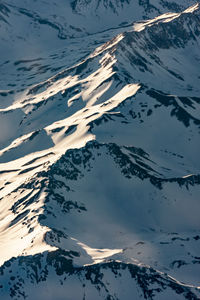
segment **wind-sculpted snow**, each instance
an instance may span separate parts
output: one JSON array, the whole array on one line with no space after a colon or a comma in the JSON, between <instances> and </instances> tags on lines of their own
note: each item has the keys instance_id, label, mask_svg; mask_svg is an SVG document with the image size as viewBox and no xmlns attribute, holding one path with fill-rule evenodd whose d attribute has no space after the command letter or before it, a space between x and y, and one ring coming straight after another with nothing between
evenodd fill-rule
<instances>
[{"instance_id":1,"label":"wind-sculpted snow","mask_svg":"<svg viewBox=\"0 0 200 300\"><path fill-rule=\"evenodd\" d=\"M197 4L180 13L167 13L151 20L141 21L127 27L127 32L123 27L94 35L85 40L78 38L63 48L59 44L48 53L41 51L40 56L11 58L0 65L2 72L8 71L1 79L0 102L0 296L4 299L85 299L130 299L134 294L134 299L199 299L199 274L200 270L199 249L200 245L199 220L200 167L199 162L199 147L200 121L199 117L200 91L199 61L200 25L199 5ZM50 20L37 14L15 6L10 0L0 5L0 10L6 24L15 9L17 20L21 14L59 32L65 29L53 26ZM113 2L111 9L114 15L129 5L132 1ZM87 4L98 14L103 4L110 7L109 1L99 1L95 9L91 0ZM73 13L82 12L84 2L75 0L72 4ZM155 10L145 2L145 11ZM163 8L170 3L162 1ZM28 8L38 5L38 0ZM181 7L178 1L175 10Z\"/></svg>"}]
</instances>

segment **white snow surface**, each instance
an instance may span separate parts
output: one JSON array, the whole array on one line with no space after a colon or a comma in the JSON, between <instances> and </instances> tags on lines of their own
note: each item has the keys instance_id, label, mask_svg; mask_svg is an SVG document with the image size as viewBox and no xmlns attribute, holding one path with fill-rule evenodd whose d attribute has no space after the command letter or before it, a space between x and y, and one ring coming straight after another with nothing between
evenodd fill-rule
<instances>
[{"instance_id":1,"label":"white snow surface","mask_svg":"<svg viewBox=\"0 0 200 300\"><path fill-rule=\"evenodd\" d=\"M200 233L199 204L200 181L199 146L199 130L200 78L199 73L200 51L199 5L189 1L176 1L183 9L182 13L168 12L156 17L156 11L163 12L164 8L156 1L154 10L146 15L146 20L135 22L137 16L142 19L144 11L141 6L133 15L133 2L129 6L125 1L122 6L114 5L112 12L114 29L110 29L110 13L101 0L97 10L95 1L88 1L88 8L83 1L77 1L73 12L69 1L51 1L51 6L45 0L42 6L39 1L21 1L19 8L15 1L8 0L4 3L9 10L6 14L7 23L1 20L2 45L6 47L10 41L8 52L2 55L1 71L0 112L0 262L1 266L14 257L27 257L59 250L79 252L78 257L73 257L73 265L79 267L97 265L112 261L154 269L181 286L191 287L198 294L200 268L199 259ZM131 294L130 274L124 269L120 284L109 269L105 269L105 287L108 281L113 293L126 300ZM82 291L77 289L77 277L73 274L68 281L69 290L68 299L106 299L106 290L98 292L85 284L85 298ZM48 286L39 282L36 299L55 299L56 295L48 293ZM161 294L154 299L171 299L171 289ZM183 29L177 39L173 37L174 28L181 25ZM61 285L58 300L65 299L65 286ZM55 286L53 267L47 282ZM53 34L57 30L61 36L56 45ZM22 38L16 34L20 29L21 24L25 24ZM74 24L71 20L76 11L79 15ZM121 25L128 12L126 28ZM163 31L167 47L161 44ZM27 43L26 53L21 52L22 46ZM141 299L134 285L136 299ZM33 34L30 39L31 27L35 27ZM16 32L10 28L16 23ZM182 295L176 294L177 299L183 299ZM10 299L8 295L2 294L4 299ZM46 20L46 27L39 20ZM14 56L12 46L16 43ZM29 23L29 18L33 18L33 24ZM185 10L187 4L194 4ZM26 291L31 288L27 282ZM65 233L60 238L59 232Z\"/></svg>"}]
</instances>

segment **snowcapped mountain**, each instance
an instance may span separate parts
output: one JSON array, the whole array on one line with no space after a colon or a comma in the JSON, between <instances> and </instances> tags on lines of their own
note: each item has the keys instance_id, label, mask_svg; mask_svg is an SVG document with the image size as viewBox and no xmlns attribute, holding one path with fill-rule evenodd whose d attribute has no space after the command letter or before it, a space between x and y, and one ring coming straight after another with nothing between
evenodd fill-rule
<instances>
[{"instance_id":1,"label":"snowcapped mountain","mask_svg":"<svg viewBox=\"0 0 200 300\"><path fill-rule=\"evenodd\" d=\"M0 3L2 53L0 85L0 262L0 298L5 299L52 299L83 300L104 299L108 300L151 299L200 299L200 259L199 255L200 243L199 195L200 189L199 139L200 131L199 107L200 103L200 76L199 72L200 52L200 6L189 1L153 1L99 1L31 1L22 0L19 8L14 0ZM76 25L80 30L71 28Z\"/></svg>"},{"instance_id":2,"label":"snowcapped mountain","mask_svg":"<svg viewBox=\"0 0 200 300\"><path fill-rule=\"evenodd\" d=\"M22 57L29 59L49 49L56 50L67 45L70 39L77 37L86 37L89 35L123 26L127 26L137 20L154 17L164 12L171 11L175 12L180 11L195 3L195 0L176 0L176 3L172 0L165 1L129 0L124 1L118 0L86 0L61 0L57 1L53 0L48 1L36 0L35 1L23 0L18 1L14 0L0 1L0 35L1 45L0 54L2 58L9 59L9 57L15 57L16 59Z\"/></svg>"}]
</instances>

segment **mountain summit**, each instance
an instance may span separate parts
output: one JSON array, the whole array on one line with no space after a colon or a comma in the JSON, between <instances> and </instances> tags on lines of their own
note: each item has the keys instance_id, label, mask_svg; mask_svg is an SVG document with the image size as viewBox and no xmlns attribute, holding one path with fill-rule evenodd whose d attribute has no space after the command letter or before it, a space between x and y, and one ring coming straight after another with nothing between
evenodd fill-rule
<instances>
[{"instance_id":1,"label":"mountain summit","mask_svg":"<svg viewBox=\"0 0 200 300\"><path fill-rule=\"evenodd\" d=\"M199 218L200 167L199 163L200 129L199 107L200 103L200 76L199 72L200 52L200 5L189 1L138 1L40 1L20 1L20 8L16 1L8 0L0 3L0 32L2 45L0 104L0 296L3 299L75 300L184 299L200 299L200 285L199 281L200 265L199 249L200 245Z\"/></svg>"}]
</instances>

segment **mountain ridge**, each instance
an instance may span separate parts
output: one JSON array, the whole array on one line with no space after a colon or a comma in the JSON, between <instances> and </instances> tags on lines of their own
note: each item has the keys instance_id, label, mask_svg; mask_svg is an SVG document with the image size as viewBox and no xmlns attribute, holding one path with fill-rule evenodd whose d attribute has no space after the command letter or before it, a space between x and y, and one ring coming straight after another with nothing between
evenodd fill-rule
<instances>
[{"instance_id":1,"label":"mountain ridge","mask_svg":"<svg viewBox=\"0 0 200 300\"><path fill-rule=\"evenodd\" d=\"M1 196L0 226L1 246L1 278L0 293L4 299L31 298L37 294L38 299L66 299L66 290L68 299L129 299L134 292L136 299L168 299L173 296L179 299L199 299L199 262L198 249L200 241L199 232L199 191L200 177L198 160L199 130L199 82L198 63L200 59L198 52L200 34L199 21L199 3L180 13L168 13L151 20L144 20L136 23L106 42L102 34L90 41L89 51L85 42L81 53L75 52L78 42L44 58L23 59L6 63L1 68L16 68L16 76L7 74L2 81L9 88L1 91L1 121L3 130L1 134L0 168ZM19 78L14 87L12 78ZM56 69L57 64L62 64L61 69ZM74 57L68 58L69 54L74 52Z\"/></svg>"}]
</instances>

